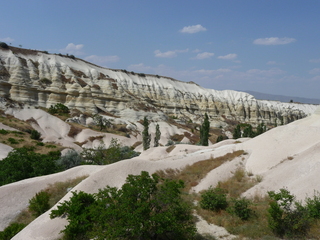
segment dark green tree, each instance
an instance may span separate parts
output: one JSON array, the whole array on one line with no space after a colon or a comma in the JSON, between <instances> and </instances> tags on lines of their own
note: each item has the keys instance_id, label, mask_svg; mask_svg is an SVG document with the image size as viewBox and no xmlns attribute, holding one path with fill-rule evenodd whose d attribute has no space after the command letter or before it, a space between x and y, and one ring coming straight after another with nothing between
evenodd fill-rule
<instances>
[{"instance_id":1,"label":"dark green tree","mask_svg":"<svg viewBox=\"0 0 320 240\"><path fill-rule=\"evenodd\" d=\"M253 130L251 125L250 124L246 124L248 125L244 128L242 137L248 137L252 138L255 137L255 132Z\"/></svg>"},{"instance_id":2,"label":"dark green tree","mask_svg":"<svg viewBox=\"0 0 320 240\"><path fill-rule=\"evenodd\" d=\"M233 134L233 138L236 139L241 138L242 134L241 131L241 127L239 123L234 130Z\"/></svg>"},{"instance_id":3,"label":"dark green tree","mask_svg":"<svg viewBox=\"0 0 320 240\"><path fill-rule=\"evenodd\" d=\"M154 140L154 147L158 147L159 145L159 141L161 136L160 127L159 129L159 124L156 125L156 130Z\"/></svg>"},{"instance_id":4,"label":"dark green tree","mask_svg":"<svg viewBox=\"0 0 320 240\"><path fill-rule=\"evenodd\" d=\"M220 134L217 138L216 142L224 141L223 140L223 136L221 135Z\"/></svg>"},{"instance_id":5,"label":"dark green tree","mask_svg":"<svg viewBox=\"0 0 320 240\"><path fill-rule=\"evenodd\" d=\"M67 237L77 237L82 236L82 239L150 239L158 240L163 239L192 239L196 232L190 205L183 201L180 189L184 187L183 181L164 180L154 173L151 177L147 172L141 172L141 175L129 175L126 180L125 184L119 189L109 186L95 194L89 196L82 192L78 193L73 193L74 195L70 200L58 206L57 210L53 210L51 214L52 218L61 216L66 214L69 222L64 231Z\"/></svg>"},{"instance_id":6,"label":"dark green tree","mask_svg":"<svg viewBox=\"0 0 320 240\"><path fill-rule=\"evenodd\" d=\"M205 113L204 121L200 128L200 145L204 146L208 146L209 133L210 129L210 124L207 113Z\"/></svg>"},{"instance_id":7,"label":"dark green tree","mask_svg":"<svg viewBox=\"0 0 320 240\"><path fill-rule=\"evenodd\" d=\"M149 133L149 120L148 122L147 117L144 117L143 123L144 129L142 133L143 147L144 150L146 150L150 148L151 135Z\"/></svg>"},{"instance_id":8,"label":"dark green tree","mask_svg":"<svg viewBox=\"0 0 320 240\"><path fill-rule=\"evenodd\" d=\"M266 125L265 127L264 123L260 123L259 125L258 123L256 134L257 136L265 132L266 132Z\"/></svg>"},{"instance_id":9,"label":"dark green tree","mask_svg":"<svg viewBox=\"0 0 320 240\"><path fill-rule=\"evenodd\" d=\"M41 154L33 152L33 149L26 148L24 147L15 149L9 153L7 157L0 161L0 185L2 185L10 183L28 178L50 174L54 173L59 171L59 167L57 166L56 161L60 156L60 151L51 152L48 154Z\"/></svg>"}]
</instances>

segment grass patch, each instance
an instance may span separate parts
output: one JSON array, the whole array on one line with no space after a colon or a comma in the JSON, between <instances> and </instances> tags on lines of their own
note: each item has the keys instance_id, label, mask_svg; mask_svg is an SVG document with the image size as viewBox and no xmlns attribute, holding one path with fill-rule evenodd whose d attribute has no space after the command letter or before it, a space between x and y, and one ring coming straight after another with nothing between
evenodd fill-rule
<instances>
[{"instance_id":1,"label":"grass patch","mask_svg":"<svg viewBox=\"0 0 320 240\"><path fill-rule=\"evenodd\" d=\"M212 170L220 166L225 162L230 161L237 157L241 156L244 152L243 150L239 150L225 155L220 157L214 158L212 157L209 159L197 162L191 165L187 165L184 169L180 170L170 169L160 170L155 173L164 178L179 180L183 180L185 184L185 188L184 191L189 192L190 189L195 186Z\"/></svg>"},{"instance_id":2,"label":"grass patch","mask_svg":"<svg viewBox=\"0 0 320 240\"><path fill-rule=\"evenodd\" d=\"M169 153L177 146L173 145L170 145L172 146L169 146L166 150L167 153Z\"/></svg>"},{"instance_id":3,"label":"grass patch","mask_svg":"<svg viewBox=\"0 0 320 240\"><path fill-rule=\"evenodd\" d=\"M78 184L83 180L89 176L82 176L72 179L70 179L64 182L57 182L53 184L49 184L47 188L42 191L49 192L50 196L49 202L50 208L52 207L61 199L66 195L66 193ZM19 223L26 224L26 225L33 221L35 218L32 213L27 207L26 209L25 209L21 212L13 222Z\"/></svg>"}]
</instances>

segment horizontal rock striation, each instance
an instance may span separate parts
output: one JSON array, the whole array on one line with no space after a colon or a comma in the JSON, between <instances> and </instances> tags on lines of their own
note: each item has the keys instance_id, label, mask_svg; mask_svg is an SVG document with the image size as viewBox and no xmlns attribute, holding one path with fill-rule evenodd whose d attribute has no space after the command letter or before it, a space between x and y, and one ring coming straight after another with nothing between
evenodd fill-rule
<instances>
[{"instance_id":1,"label":"horizontal rock striation","mask_svg":"<svg viewBox=\"0 0 320 240\"><path fill-rule=\"evenodd\" d=\"M62 103L69 107L78 109L83 112L95 113L100 112L108 112L121 117L129 109L134 111L161 112L166 115L188 120L199 121L206 112L210 116L211 122L220 122L233 120L255 124L262 122L269 124L287 123L305 117L314 111L317 106L305 104L286 103L256 100L251 94L229 90L219 91L204 88L192 82L184 82L161 76L130 72L123 70L106 69L76 58L59 54L50 54L43 52L10 47L9 49L0 49L0 96L29 105L48 108L57 103Z\"/></svg>"}]
</instances>

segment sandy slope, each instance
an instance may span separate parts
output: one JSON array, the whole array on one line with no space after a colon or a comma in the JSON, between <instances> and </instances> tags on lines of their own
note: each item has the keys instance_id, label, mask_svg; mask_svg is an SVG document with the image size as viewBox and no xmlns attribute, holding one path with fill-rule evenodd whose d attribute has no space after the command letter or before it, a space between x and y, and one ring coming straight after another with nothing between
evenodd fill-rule
<instances>
[{"instance_id":1,"label":"sandy slope","mask_svg":"<svg viewBox=\"0 0 320 240\"><path fill-rule=\"evenodd\" d=\"M248 154L225 164L210 172L193 190L200 191L216 184L220 180L227 178L235 168L243 166L248 171L263 176L263 181L244 194L250 196L256 193L263 194L270 190L277 190L282 187L286 187L301 200L308 194L312 195L315 190L320 191L320 183L317 178L320 170L320 108L312 116L292 123L288 125L275 128L253 139L241 139L242 144L232 140L228 140L206 147L194 146L183 144L177 145L173 152L167 153L165 147L152 148L144 152L137 158L122 161L106 166L84 166L71 169L62 173L26 180L0 187L1 204L0 219L2 229L13 216L27 206L28 199L48 184L64 178L85 173L91 175L72 190L81 190L93 193L107 185L120 187L124 182L128 174L138 174L143 170L152 173L158 169L173 168L180 168L198 161L220 156L232 151L244 149ZM64 219L58 219L50 220L48 211L35 220L26 228L12 239L57 239L66 222ZM71 196L70 191L62 200L66 200ZM207 226L205 231L216 231ZM199 223L200 227L205 223Z\"/></svg>"}]
</instances>

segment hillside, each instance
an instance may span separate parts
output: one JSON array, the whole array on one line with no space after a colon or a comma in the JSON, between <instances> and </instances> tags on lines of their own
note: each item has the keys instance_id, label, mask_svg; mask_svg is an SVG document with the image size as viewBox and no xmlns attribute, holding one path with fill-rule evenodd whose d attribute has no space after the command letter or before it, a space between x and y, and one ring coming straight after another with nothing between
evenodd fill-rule
<instances>
[{"instance_id":1,"label":"hillside","mask_svg":"<svg viewBox=\"0 0 320 240\"><path fill-rule=\"evenodd\" d=\"M229 120L233 120L255 124L262 121L266 124L274 124L287 123L304 117L315 111L315 105L261 101L257 100L250 94L228 90L218 91L211 89L206 89L192 82L183 82L168 77L130 72L124 70L106 69L74 57L12 47L6 49L0 47L0 96L5 97L28 105L48 108L57 103L62 103L70 108L75 108L83 112L94 113L103 112L124 118L134 118L138 120L143 112L148 112L151 118L161 118L176 117L183 122L193 121L198 123L204 114L208 113L212 126L222 126Z\"/></svg>"},{"instance_id":2,"label":"hillside","mask_svg":"<svg viewBox=\"0 0 320 240\"><path fill-rule=\"evenodd\" d=\"M238 229L256 228L259 236L268 238L273 233L269 230L263 235L263 230L256 226L258 220L254 219L248 222L241 222L234 220L240 227L236 228L225 219L219 220L225 213L207 217L199 208L198 203L202 191L223 184L229 187L234 186L240 195L252 199L265 199L266 192L286 188L300 201L320 190L318 178L320 153L320 106L316 105L257 100L250 94L228 90L220 91L203 88L192 82L186 83L168 77L103 68L74 57L54 54L33 50L11 47L7 49L0 49L0 131L0 160L5 158L14 148L27 147L40 154L46 154L55 149L65 155L71 148L80 153L88 149L108 148L115 139L123 146L142 154L133 158L119 161L106 165L79 165L66 170L42 176L34 177L0 186L0 232L26 212L31 198L40 191L65 182L71 182L77 178L77 183L64 190L62 197L52 208L35 219L12 239L17 240L27 240L32 239L55 240L61 238L61 231L67 223L65 218L49 219L51 210L56 209L58 204L71 198L73 190L94 193L107 186L121 188L129 174L137 175L144 171L151 173L165 174L166 170L179 173L188 186L185 196L189 194L195 204L195 215L200 216L196 224L198 232L226 240L246 236ZM253 138L232 139L232 131L237 123L251 123L254 129L258 123L265 123L268 131ZM208 114L211 126L208 146L199 146L200 125L206 112ZM150 149L143 150L142 137L144 116L149 119ZM66 105L69 112L61 113L49 112L57 103ZM157 124L161 132L160 146L154 147L154 140ZM96 121L97 116L101 116L109 125L102 129ZM40 133L40 139L34 140L31 136L32 129ZM224 140L216 144L216 138L223 134ZM240 177L234 182L230 182L238 173ZM255 201L255 211L260 203ZM225 227L231 234L217 225Z\"/></svg>"}]
</instances>

